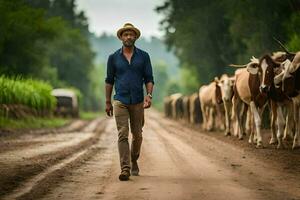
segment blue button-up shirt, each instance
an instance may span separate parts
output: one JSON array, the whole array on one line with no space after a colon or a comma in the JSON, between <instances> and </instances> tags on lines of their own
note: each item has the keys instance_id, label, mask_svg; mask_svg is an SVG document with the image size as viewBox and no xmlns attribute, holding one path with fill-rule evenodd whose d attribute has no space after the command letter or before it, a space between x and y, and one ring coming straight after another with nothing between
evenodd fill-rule
<instances>
[{"instance_id":1,"label":"blue button-up shirt","mask_svg":"<svg viewBox=\"0 0 300 200\"><path fill-rule=\"evenodd\" d=\"M127 105L132 104L137 104L143 102L144 98L143 83L146 84L150 82L154 83L153 78L152 67L149 55L148 53L138 48L134 47L134 51L130 62L126 59L121 48L109 56L107 64L107 76L105 80L106 83L113 85L115 84L115 92L114 99L118 100Z\"/></svg>"}]
</instances>

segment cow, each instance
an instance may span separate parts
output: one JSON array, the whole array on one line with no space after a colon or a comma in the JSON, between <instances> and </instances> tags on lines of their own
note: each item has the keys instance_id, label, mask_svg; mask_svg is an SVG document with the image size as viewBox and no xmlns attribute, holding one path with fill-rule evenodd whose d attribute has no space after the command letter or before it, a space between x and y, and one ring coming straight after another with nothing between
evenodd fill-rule
<instances>
[{"instance_id":1,"label":"cow","mask_svg":"<svg viewBox=\"0 0 300 200\"><path fill-rule=\"evenodd\" d=\"M180 93L177 93L173 94L169 97L171 98L172 116L173 119L181 119L183 115L183 110L182 99L183 95Z\"/></svg>"},{"instance_id":2,"label":"cow","mask_svg":"<svg viewBox=\"0 0 300 200\"><path fill-rule=\"evenodd\" d=\"M283 62L287 60L288 60L292 61L294 59L295 53L291 53L287 51L286 52L278 51L277 52L273 52L271 58L272 56L272 58L274 61L282 63Z\"/></svg>"},{"instance_id":3,"label":"cow","mask_svg":"<svg viewBox=\"0 0 300 200\"><path fill-rule=\"evenodd\" d=\"M289 134L293 125L292 109L293 103L289 98L286 93L282 92L281 88L276 88L274 83L274 79L276 75L280 74L280 73L283 68L281 63L276 61L269 55L265 55L259 59L259 64L248 70L251 74L259 76L260 84L259 89L261 93L268 96L271 101L272 117L271 122L272 136L271 140L276 141L275 136L275 128L274 126L276 118L277 122L277 136L276 134L278 144L277 147L278 149L284 147L282 142L283 136ZM285 118L283 112L283 107L287 107L287 112L286 123ZM285 131L284 129L285 126Z\"/></svg>"},{"instance_id":4,"label":"cow","mask_svg":"<svg viewBox=\"0 0 300 200\"><path fill-rule=\"evenodd\" d=\"M232 102L233 92L233 88L235 77L228 77L228 75L227 74L223 74L221 77L219 82L218 83L218 84L221 89L221 94L225 112L225 136L227 136L231 135L231 130L230 132L231 124L231 118Z\"/></svg>"},{"instance_id":5,"label":"cow","mask_svg":"<svg viewBox=\"0 0 300 200\"><path fill-rule=\"evenodd\" d=\"M172 103L171 99L172 100L170 96L166 96L165 98L164 96L164 109L165 117L171 117L172 115L172 110L171 101Z\"/></svg>"},{"instance_id":6,"label":"cow","mask_svg":"<svg viewBox=\"0 0 300 200\"><path fill-rule=\"evenodd\" d=\"M220 109L220 104L222 103L222 99L220 86L218 86L218 78L214 78L216 79L208 85L204 85L200 87L199 92L199 96L203 120L203 129L207 131L212 131L215 127L215 120L216 122L215 116L217 113L219 107Z\"/></svg>"},{"instance_id":7,"label":"cow","mask_svg":"<svg viewBox=\"0 0 300 200\"><path fill-rule=\"evenodd\" d=\"M239 133L238 134L239 139L243 139L243 135L245 134L245 125L246 117L245 113L247 113L248 107L250 107L253 119L253 130L256 130L257 140L256 148L263 148L262 142L261 129L261 120L262 114L267 103L268 98L267 95L263 94L259 91L260 82L259 77L257 73L250 73L257 69L259 64L259 60L253 57L248 64L241 66L246 68L241 69L237 70L235 74L234 95L232 100L234 116L236 117L238 126L238 130L235 130L235 134ZM249 143L253 143L253 137L251 134L249 138ZM232 66L237 66L235 65L229 65Z\"/></svg>"},{"instance_id":8,"label":"cow","mask_svg":"<svg viewBox=\"0 0 300 200\"><path fill-rule=\"evenodd\" d=\"M202 118L201 108L200 104L199 95L198 93L193 93L195 94L190 95L190 101L189 99L190 107L189 105L190 113L189 111L190 115L190 123L194 124L199 123L201 122L203 117Z\"/></svg>"},{"instance_id":9,"label":"cow","mask_svg":"<svg viewBox=\"0 0 300 200\"><path fill-rule=\"evenodd\" d=\"M183 103L182 101L183 107L183 119L187 122L191 121L190 120L190 105L189 100L190 102L190 97L188 96L184 96L183 99Z\"/></svg>"},{"instance_id":10,"label":"cow","mask_svg":"<svg viewBox=\"0 0 300 200\"><path fill-rule=\"evenodd\" d=\"M286 60L283 64L284 65L282 73L281 73L274 78L275 87L280 88L281 85L281 88L282 92L286 94L288 97L292 99L293 104L295 128L295 132L293 140L293 144L292 149L299 148L299 142L298 140L300 128L299 122L300 116L300 84L300 52L297 52L294 57L292 61L292 63L290 60Z\"/></svg>"}]
</instances>

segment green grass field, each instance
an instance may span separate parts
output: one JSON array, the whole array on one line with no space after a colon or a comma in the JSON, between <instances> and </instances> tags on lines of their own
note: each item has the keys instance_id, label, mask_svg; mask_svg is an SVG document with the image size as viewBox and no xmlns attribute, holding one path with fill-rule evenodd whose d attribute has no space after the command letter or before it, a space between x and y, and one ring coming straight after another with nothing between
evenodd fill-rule
<instances>
[{"instance_id":1,"label":"green grass field","mask_svg":"<svg viewBox=\"0 0 300 200\"><path fill-rule=\"evenodd\" d=\"M50 128L59 127L64 125L72 120L73 119L67 118L68 119L62 118L58 118L54 117L50 118L51 117L46 118L30 117L22 119L12 119L4 118L0 117L0 130L1 128L6 129L16 129L14 130L23 129L29 129L46 128Z\"/></svg>"},{"instance_id":2,"label":"green grass field","mask_svg":"<svg viewBox=\"0 0 300 200\"><path fill-rule=\"evenodd\" d=\"M86 120L91 120L97 117L102 116L106 113L104 111L102 112L89 112L81 111L80 114L80 118Z\"/></svg>"},{"instance_id":3,"label":"green grass field","mask_svg":"<svg viewBox=\"0 0 300 200\"><path fill-rule=\"evenodd\" d=\"M43 117L45 118L39 117L30 117L19 119L12 119L8 118L0 117L0 129L13 129L17 130L18 129L28 129L49 128L53 128L62 126L74 119L71 118L49 117ZM80 119L87 120L91 120L104 115L104 112L80 112Z\"/></svg>"}]
</instances>

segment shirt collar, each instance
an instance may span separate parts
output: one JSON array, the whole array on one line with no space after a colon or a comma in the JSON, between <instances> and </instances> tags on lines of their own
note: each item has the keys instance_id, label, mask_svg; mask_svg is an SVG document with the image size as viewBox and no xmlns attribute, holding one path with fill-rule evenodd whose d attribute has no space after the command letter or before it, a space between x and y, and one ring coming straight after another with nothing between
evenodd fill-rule
<instances>
[{"instance_id":1,"label":"shirt collar","mask_svg":"<svg viewBox=\"0 0 300 200\"><path fill-rule=\"evenodd\" d=\"M139 50L138 49L135 45L134 48L133 54L134 53L138 53ZM122 54L123 52L123 47L121 47L119 51L119 54Z\"/></svg>"}]
</instances>

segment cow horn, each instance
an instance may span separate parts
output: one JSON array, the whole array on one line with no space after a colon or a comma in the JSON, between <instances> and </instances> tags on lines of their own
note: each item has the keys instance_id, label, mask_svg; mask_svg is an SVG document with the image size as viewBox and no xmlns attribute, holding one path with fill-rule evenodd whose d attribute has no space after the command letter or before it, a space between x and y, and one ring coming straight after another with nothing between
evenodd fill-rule
<instances>
[{"instance_id":1,"label":"cow horn","mask_svg":"<svg viewBox=\"0 0 300 200\"><path fill-rule=\"evenodd\" d=\"M246 67L248 65L240 65L230 64L228 66L232 67L243 68L241 67Z\"/></svg>"},{"instance_id":2,"label":"cow horn","mask_svg":"<svg viewBox=\"0 0 300 200\"><path fill-rule=\"evenodd\" d=\"M295 55L295 53L291 53L279 40L274 37L272 38L279 44L282 49L283 47L283 49L286 53L291 55Z\"/></svg>"},{"instance_id":3,"label":"cow horn","mask_svg":"<svg viewBox=\"0 0 300 200\"><path fill-rule=\"evenodd\" d=\"M259 59L255 58L257 57L252 56L252 59L251 57L250 61L255 63L259 63Z\"/></svg>"}]
</instances>

